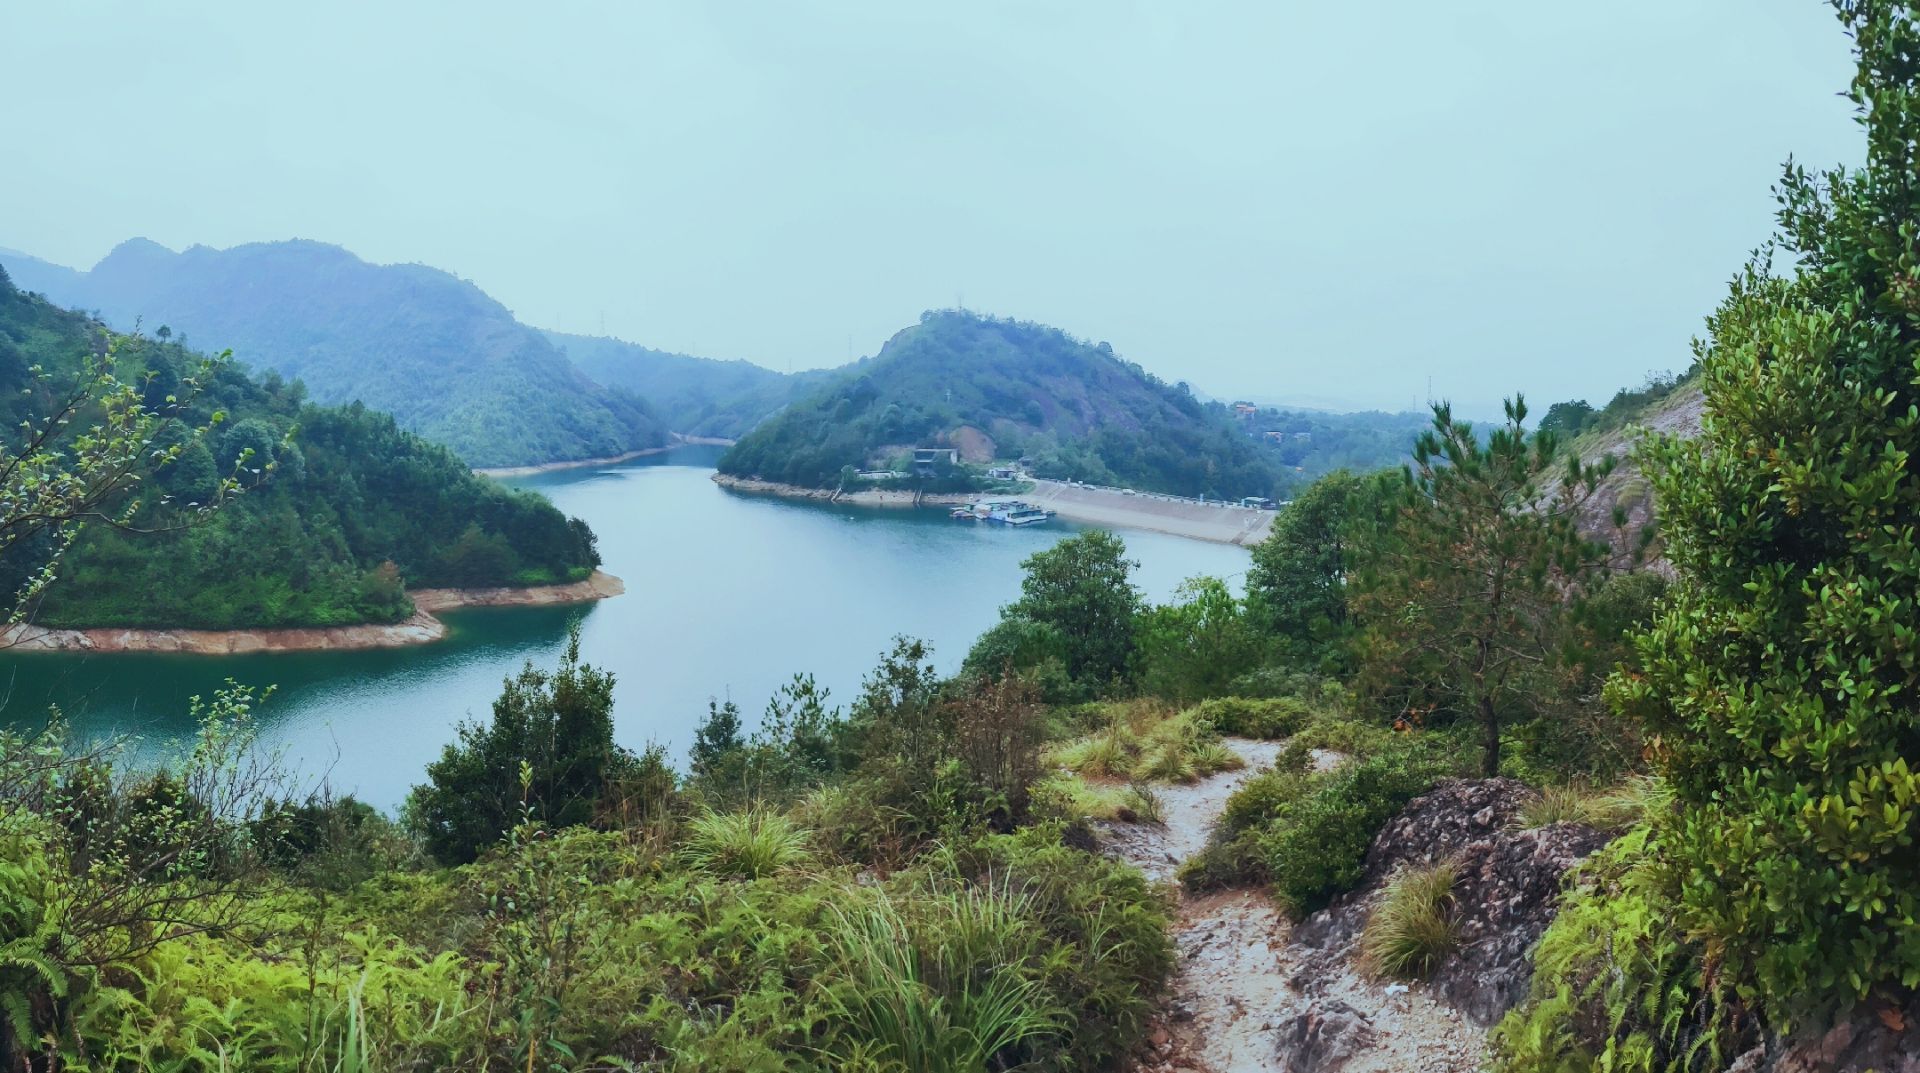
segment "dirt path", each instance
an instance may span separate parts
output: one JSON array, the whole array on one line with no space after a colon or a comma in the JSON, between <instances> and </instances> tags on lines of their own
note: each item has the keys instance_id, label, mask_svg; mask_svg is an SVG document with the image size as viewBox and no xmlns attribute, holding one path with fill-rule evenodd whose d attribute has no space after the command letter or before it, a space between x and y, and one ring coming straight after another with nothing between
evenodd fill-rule
<instances>
[{"instance_id":1,"label":"dirt path","mask_svg":"<svg viewBox=\"0 0 1920 1073\"><path fill-rule=\"evenodd\" d=\"M1362 1012L1370 1021L1374 1037L1343 1060L1310 1043L1311 1060L1294 1065L1352 1073L1454 1073L1478 1068L1482 1034L1456 1012L1439 1005L1421 992L1365 979L1350 966L1302 980L1311 952L1287 944L1292 925L1264 891L1238 890L1199 896L1180 893L1175 932L1180 964L1172 988L1169 1023L1155 1035L1160 1057L1142 1066L1153 1073L1251 1073L1286 1069L1279 1055L1282 1039L1301 1030L1303 1019L1340 1005ZM1280 744L1229 738L1226 743L1248 763L1243 770L1222 773L1189 785L1155 789L1162 803L1163 824L1109 824L1103 832L1107 847L1157 880L1171 880L1180 862L1203 848L1228 799L1247 778L1272 764ZM1338 758L1324 754L1315 760L1330 765Z\"/></svg>"}]
</instances>

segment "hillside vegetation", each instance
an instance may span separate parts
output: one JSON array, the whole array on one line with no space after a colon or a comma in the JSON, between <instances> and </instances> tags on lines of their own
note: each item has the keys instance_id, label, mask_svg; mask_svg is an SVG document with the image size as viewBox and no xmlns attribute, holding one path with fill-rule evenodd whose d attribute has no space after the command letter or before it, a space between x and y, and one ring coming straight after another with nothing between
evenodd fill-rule
<instances>
[{"instance_id":1,"label":"hillside vegetation","mask_svg":"<svg viewBox=\"0 0 1920 1073\"><path fill-rule=\"evenodd\" d=\"M722 361L653 349L616 339L548 331L543 334L583 372L599 382L643 397L672 431L689 436L737 439L761 420L835 374L815 369L795 374L780 373L743 360Z\"/></svg>"},{"instance_id":2,"label":"hillside vegetation","mask_svg":"<svg viewBox=\"0 0 1920 1073\"><path fill-rule=\"evenodd\" d=\"M764 422L721 458L721 472L817 487L833 486L846 468L883 465L913 446L950 446L971 462L1029 457L1037 475L1190 495L1229 496L1273 495L1283 482L1278 461L1230 425L1223 407L1202 405L1184 386L1169 385L1114 355L1109 345L1085 343L1051 327L949 310L930 312L888 341L877 356L859 362L820 389Z\"/></svg>"},{"instance_id":3,"label":"hillside vegetation","mask_svg":"<svg viewBox=\"0 0 1920 1073\"><path fill-rule=\"evenodd\" d=\"M115 328L190 337L199 346L242 354L251 366L301 380L319 403L358 402L392 414L401 427L448 447L472 466L507 466L609 456L666 443L665 429L643 401L627 392L602 387L574 368L541 333L516 321L511 312L473 285L440 270L418 265L372 265L337 247L309 241L259 243L218 250L198 245L177 253L142 238L121 244L89 272L74 271L0 251L0 261L19 276L21 288L40 291L57 304L94 312Z\"/></svg>"},{"instance_id":4,"label":"hillside vegetation","mask_svg":"<svg viewBox=\"0 0 1920 1073\"><path fill-rule=\"evenodd\" d=\"M85 375L89 358L112 344L117 378L138 387L156 409L172 394L187 401L156 433L156 442L182 442L194 427L212 427L141 485L132 524L143 533L98 524L84 529L45 595L36 620L44 625L230 628L333 625L398 620L412 611L403 586L536 584L584 578L598 562L592 532L539 498L475 476L453 454L397 427L393 418L358 405L325 407L307 404L298 385L271 374L258 381L231 363L193 381L203 360L178 344L116 335L86 318L16 290L0 271L0 406L9 454L17 450L22 421L43 416L68 385ZM0 560L0 584L8 597L19 591L48 549L20 548ZM236 471L244 492L207 517L198 511Z\"/></svg>"}]
</instances>

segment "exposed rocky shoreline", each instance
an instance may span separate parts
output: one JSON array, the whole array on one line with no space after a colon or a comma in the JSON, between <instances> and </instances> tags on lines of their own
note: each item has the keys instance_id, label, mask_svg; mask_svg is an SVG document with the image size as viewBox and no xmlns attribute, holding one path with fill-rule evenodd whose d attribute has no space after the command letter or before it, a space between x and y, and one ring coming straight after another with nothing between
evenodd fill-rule
<instances>
[{"instance_id":1,"label":"exposed rocky shoreline","mask_svg":"<svg viewBox=\"0 0 1920 1073\"><path fill-rule=\"evenodd\" d=\"M426 589L410 592L416 612L402 622L334 627L245 630L146 629L134 628L56 629L20 624L0 631L0 648L22 651L150 652L220 655L291 651L336 651L399 647L431 643L446 637L447 627L434 613L464 607L548 605L586 602L619 595L626 590L620 578L597 570L589 579L566 584L518 588Z\"/></svg>"}]
</instances>

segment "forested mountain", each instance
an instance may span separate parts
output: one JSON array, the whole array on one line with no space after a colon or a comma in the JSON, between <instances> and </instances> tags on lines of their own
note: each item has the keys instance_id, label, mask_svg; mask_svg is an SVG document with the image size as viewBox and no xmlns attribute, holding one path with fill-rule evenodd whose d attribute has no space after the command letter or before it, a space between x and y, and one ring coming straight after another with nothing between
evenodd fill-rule
<instances>
[{"instance_id":1,"label":"forested mountain","mask_svg":"<svg viewBox=\"0 0 1920 1073\"><path fill-rule=\"evenodd\" d=\"M303 240L242 245L221 251L198 245L176 253L146 239L130 239L89 271L77 272L0 250L0 259L25 290L42 292L56 304L94 312L117 329L186 335L206 349L232 349L254 367L302 380L319 403L359 402L391 413L403 428L450 447L472 466L504 466L608 456L666 443L666 431L644 402L626 391L602 387L574 368L540 332L517 322L510 311L469 282L425 265L371 265L339 247Z\"/></svg>"},{"instance_id":2,"label":"forested mountain","mask_svg":"<svg viewBox=\"0 0 1920 1073\"><path fill-rule=\"evenodd\" d=\"M182 443L201 425L211 430L141 484L137 526L162 532L131 535L102 524L89 526L66 557L38 612L41 625L229 628L334 625L403 619L411 610L404 586L537 584L584 578L599 561L586 523L565 517L543 498L475 476L449 451L398 428L393 418L355 403L340 408L309 405L300 386L270 372L258 380L230 362L195 380L203 359L175 342L115 335L101 325L13 287L0 270L0 417L8 455L16 455L23 421L40 418L111 342L117 381L138 386L150 408L178 395L183 405L157 432L155 443ZM13 596L36 568L44 549L27 548L0 562L0 591ZM215 493L248 448L244 492L201 518L193 508Z\"/></svg>"},{"instance_id":3,"label":"forested mountain","mask_svg":"<svg viewBox=\"0 0 1920 1073\"><path fill-rule=\"evenodd\" d=\"M1289 472L1289 480L1296 488L1337 469L1364 472L1403 465L1420 433L1430 426L1430 415L1373 411L1349 413L1266 407L1247 413L1237 403L1234 417L1244 432L1259 440Z\"/></svg>"},{"instance_id":4,"label":"forested mountain","mask_svg":"<svg viewBox=\"0 0 1920 1073\"><path fill-rule=\"evenodd\" d=\"M672 431L686 435L737 439L761 420L832 377L833 372L814 370L786 375L743 360L723 361L657 350L616 339L548 331L544 333L582 372L600 383L630 391L646 400Z\"/></svg>"},{"instance_id":5,"label":"forested mountain","mask_svg":"<svg viewBox=\"0 0 1920 1073\"><path fill-rule=\"evenodd\" d=\"M1182 385L1169 385L1114 355L1110 345L1085 343L1051 327L947 310L924 313L919 323L894 335L877 355L856 364L756 428L723 457L719 468L727 473L811 486L832 485L845 467L881 464L906 447L943 445L956 448L967 462L1031 457L1036 474L1188 495L1242 496L1275 494L1284 482L1277 458L1231 425L1223 406L1202 404Z\"/></svg>"}]
</instances>

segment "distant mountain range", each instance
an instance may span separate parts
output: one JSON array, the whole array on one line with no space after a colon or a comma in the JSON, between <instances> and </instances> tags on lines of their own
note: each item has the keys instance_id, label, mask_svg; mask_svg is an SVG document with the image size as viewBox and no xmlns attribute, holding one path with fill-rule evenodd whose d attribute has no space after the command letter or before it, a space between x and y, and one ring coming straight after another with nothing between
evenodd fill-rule
<instances>
[{"instance_id":1,"label":"distant mountain range","mask_svg":"<svg viewBox=\"0 0 1920 1073\"><path fill-rule=\"evenodd\" d=\"M837 374L830 370L813 370L786 375L743 360L723 361L657 350L616 339L547 331L545 337L567 354L576 367L598 382L631 391L648 401L672 430L690 436L737 439L764 418Z\"/></svg>"},{"instance_id":2,"label":"distant mountain range","mask_svg":"<svg viewBox=\"0 0 1920 1073\"><path fill-rule=\"evenodd\" d=\"M1221 404L1207 404L1116 356L1108 345L1086 343L1048 326L950 310L930 312L891 338L877 355L849 366L753 429L719 463L724 472L807 486L833 486L846 468L885 465L906 447L948 445L970 462L1029 457L1037 474L1183 494L1239 497L1275 495L1285 482L1278 456L1236 429Z\"/></svg>"},{"instance_id":3,"label":"distant mountain range","mask_svg":"<svg viewBox=\"0 0 1920 1073\"><path fill-rule=\"evenodd\" d=\"M22 290L40 292L59 305L95 312L115 328L189 337L199 350L230 350L249 367L301 380L318 402L358 402L392 413L402 427L450 447L472 466L505 466L609 456L668 443L668 429L643 400L627 390L604 387L576 369L540 331L520 324L506 308L472 284L440 270L418 265L373 265L336 246L302 240L251 244L220 250L198 245L178 253L143 238L122 243L88 272L0 249L0 260Z\"/></svg>"}]
</instances>

